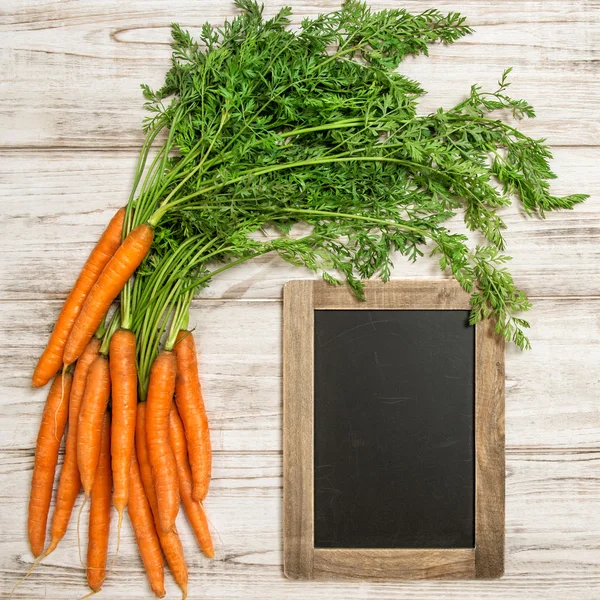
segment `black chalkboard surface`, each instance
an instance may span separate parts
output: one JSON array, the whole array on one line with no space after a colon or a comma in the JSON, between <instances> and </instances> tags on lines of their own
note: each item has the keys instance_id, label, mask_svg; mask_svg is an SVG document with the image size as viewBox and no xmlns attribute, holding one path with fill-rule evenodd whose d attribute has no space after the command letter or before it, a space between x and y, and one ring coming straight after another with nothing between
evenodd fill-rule
<instances>
[{"instance_id":1,"label":"black chalkboard surface","mask_svg":"<svg viewBox=\"0 0 600 600\"><path fill-rule=\"evenodd\" d=\"M475 540L474 422L475 352L474 328L468 325L468 310L314 310L314 547L322 548L473 548Z\"/></svg>"}]
</instances>

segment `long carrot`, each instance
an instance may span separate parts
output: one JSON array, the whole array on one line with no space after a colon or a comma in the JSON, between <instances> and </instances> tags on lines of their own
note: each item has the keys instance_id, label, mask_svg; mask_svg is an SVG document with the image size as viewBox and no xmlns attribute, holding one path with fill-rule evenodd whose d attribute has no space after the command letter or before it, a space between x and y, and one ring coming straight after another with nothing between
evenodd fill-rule
<instances>
[{"instance_id":1,"label":"long carrot","mask_svg":"<svg viewBox=\"0 0 600 600\"><path fill-rule=\"evenodd\" d=\"M157 531L165 557L175 580L182 590L184 600L187 595L188 573L181 542L175 528L166 533L162 529L159 522L157 496L148 454L148 447L146 433L146 403L138 404L136 423L136 452L141 478L146 495L152 510Z\"/></svg>"},{"instance_id":2,"label":"long carrot","mask_svg":"<svg viewBox=\"0 0 600 600\"><path fill-rule=\"evenodd\" d=\"M50 389L45 406L37 439L33 471L32 483L28 513L28 533L31 550L36 558L42 553L45 543L47 519L50 505L59 449L67 420L69 402L64 400L70 393L72 374L63 372L56 376Z\"/></svg>"},{"instance_id":3,"label":"long carrot","mask_svg":"<svg viewBox=\"0 0 600 600\"><path fill-rule=\"evenodd\" d=\"M87 578L89 587L96 592L100 591L105 578L110 526L111 494L111 463L110 450L111 424L110 413L106 412L103 419L100 456L97 470L92 489L89 522L87 565Z\"/></svg>"},{"instance_id":4,"label":"long carrot","mask_svg":"<svg viewBox=\"0 0 600 600\"><path fill-rule=\"evenodd\" d=\"M180 494L189 520L201 548L207 557L214 558L214 548L206 516L202 504L192 497L192 476L188 458L186 438L183 424L175 404L171 406L170 421L170 437L177 464Z\"/></svg>"},{"instance_id":5,"label":"long carrot","mask_svg":"<svg viewBox=\"0 0 600 600\"><path fill-rule=\"evenodd\" d=\"M151 587L156 596L160 598L165 597L164 578L164 562L159 538L155 526L151 508L144 490L135 451L131 458L129 481L129 493L128 512L133 528L140 553L148 578Z\"/></svg>"},{"instance_id":6,"label":"long carrot","mask_svg":"<svg viewBox=\"0 0 600 600\"><path fill-rule=\"evenodd\" d=\"M142 224L133 229L125 239L108 262L91 290L84 303L80 313L72 328L65 346L63 360L64 364L71 364L78 358L100 324L111 304L147 254L151 246L153 238L153 228L147 224Z\"/></svg>"},{"instance_id":7,"label":"long carrot","mask_svg":"<svg viewBox=\"0 0 600 600\"><path fill-rule=\"evenodd\" d=\"M66 532L73 508L81 487L81 483L77 461L77 433L79 414L85 390L88 373L91 365L98 356L100 348L100 340L94 337L88 344L76 365L73 376L69 402L69 423L65 447L65 456L61 471L51 529L51 542L45 554L50 554L56 547Z\"/></svg>"},{"instance_id":8,"label":"long carrot","mask_svg":"<svg viewBox=\"0 0 600 600\"><path fill-rule=\"evenodd\" d=\"M100 354L90 366L85 391L79 415L77 435L77 463L84 491L86 498L91 493L101 450L101 438L103 421L110 395L110 377L108 359Z\"/></svg>"},{"instance_id":9,"label":"long carrot","mask_svg":"<svg viewBox=\"0 0 600 600\"><path fill-rule=\"evenodd\" d=\"M147 397L146 430L146 438L148 446L148 454L155 486L158 506L160 525L163 531L168 532L174 527L176 518L179 508L179 492L177 478L177 466L170 442L169 431L169 416L175 387L176 367L176 360L172 352L162 351L157 357L152 365Z\"/></svg>"},{"instance_id":10,"label":"long carrot","mask_svg":"<svg viewBox=\"0 0 600 600\"><path fill-rule=\"evenodd\" d=\"M191 332L182 330L178 334L174 350L177 362L177 372L175 397L178 410L184 425L193 483L193 497L201 503L207 495L211 475L212 459L210 436L208 422L199 379L195 342Z\"/></svg>"},{"instance_id":11,"label":"long carrot","mask_svg":"<svg viewBox=\"0 0 600 600\"><path fill-rule=\"evenodd\" d=\"M72 328L88 295L104 268L120 245L125 214L125 209L121 207L113 217L89 256L72 289L63 306L47 345L40 358L35 369L32 380L32 386L37 387L45 385L58 371L63 364L63 351Z\"/></svg>"},{"instance_id":12,"label":"long carrot","mask_svg":"<svg viewBox=\"0 0 600 600\"><path fill-rule=\"evenodd\" d=\"M114 492L113 497L113 502L119 514L119 529L125 507L127 506L129 493L129 475L131 467L131 458L134 447L134 438L136 422L137 389L136 352L135 335L131 330L118 329L111 338L109 360L112 391L112 444L111 449Z\"/></svg>"}]
</instances>

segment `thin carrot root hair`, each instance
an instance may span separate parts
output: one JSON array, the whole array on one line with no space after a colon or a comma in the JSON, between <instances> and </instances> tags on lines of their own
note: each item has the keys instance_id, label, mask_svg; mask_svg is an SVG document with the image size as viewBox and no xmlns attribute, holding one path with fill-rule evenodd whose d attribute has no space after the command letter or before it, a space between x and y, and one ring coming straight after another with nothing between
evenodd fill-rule
<instances>
[{"instance_id":1,"label":"thin carrot root hair","mask_svg":"<svg viewBox=\"0 0 600 600\"><path fill-rule=\"evenodd\" d=\"M95 591L92 590L83 596L78 599L79 600L84 600L93 596L94 595L98 594L101 590Z\"/></svg>"},{"instance_id":2,"label":"thin carrot root hair","mask_svg":"<svg viewBox=\"0 0 600 600\"><path fill-rule=\"evenodd\" d=\"M108 577L112 571L119 553L121 537L121 528L123 520L123 511L118 513L117 546L116 544L115 554L112 560L109 568L107 572L106 577Z\"/></svg>"},{"instance_id":3,"label":"thin carrot root hair","mask_svg":"<svg viewBox=\"0 0 600 600\"><path fill-rule=\"evenodd\" d=\"M218 530L211 521L206 514L206 511L204 511L206 518L207 521L210 526L211 530L215 532L218 538L220 543L220 547L223 548L225 547L223 540ZM201 505L203 510L204 510L204 503L202 502L199 504Z\"/></svg>"},{"instance_id":4,"label":"thin carrot root hair","mask_svg":"<svg viewBox=\"0 0 600 600\"><path fill-rule=\"evenodd\" d=\"M56 545L52 548L52 544L48 549L39 556L34 562L23 577L18 581L12 589L9 596L8 600L11 600L15 592L21 585L31 574L35 568L39 565L44 558L45 558L55 549Z\"/></svg>"},{"instance_id":5,"label":"thin carrot root hair","mask_svg":"<svg viewBox=\"0 0 600 600\"><path fill-rule=\"evenodd\" d=\"M79 560L83 568L87 568L83 561L81 552L80 531L80 521L83 509L88 501L89 495L86 494L83 502L80 507L78 514L77 523L77 538L78 552Z\"/></svg>"}]
</instances>

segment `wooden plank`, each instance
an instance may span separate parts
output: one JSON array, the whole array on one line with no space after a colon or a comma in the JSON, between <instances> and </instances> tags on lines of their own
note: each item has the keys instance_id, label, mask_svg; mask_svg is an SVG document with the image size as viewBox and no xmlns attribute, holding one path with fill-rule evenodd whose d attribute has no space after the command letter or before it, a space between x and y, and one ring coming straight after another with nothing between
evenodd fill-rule
<instances>
[{"instance_id":1,"label":"wooden plank","mask_svg":"<svg viewBox=\"0 0 600 600\"><path fill-rule=\"evenodd\" d=\"M475 579L475 550L469 549L332 549L318 548L314 550L314 579L351 579L381 581L396 579L416 580L423 579Z\"/></svg>"},{"instance_id":2,"label":"wooden plank","mask_svg":"<svg viewBox=\"0 0 600 600\"><path fill-rule=\"evenodd\" d=\"M465 310L470 308L469 297L455 280L451 279L446 280L424 279L424 280L390 281L386 283L379 281L369 281L364 284L365 302L359 300L349 287L335 287L323 281L315 281L313 285L314 305L315 309L338 310L350 309L355 310L391 309L422 310Z\"/></svg>"},{"instance_id":3,"label":"wooden plank","mask_svg":"<svg viewBox=\"0 0 600 600\"><path fill-rule=\"evenodd\" d=\"M175 20L195 31L205 19L218 24L235 13L232 3L209 0L192 4L183 0L166 3L156 0L139 0L125 3L114 0L90 0L84 3L43 1L34 3L7 0L3 2L0 29L0 60L3 76L0 82L0 146L11 148L28 146L47 147L139 147L142 140L140 124L144 114L139 86L140 82L159 87L169 66L169 24ZM537 108L538 118L521 124L525 131L537 137L547 137L556 145L598 145L600 123L589 116L597 113L600 101L599 63L600 49L595 42L600 32L596 2L528 1L512 0L491 5L486 0L438 0L434 5L444 11L457 10L467 15L477 33L448 48L433 46L429 57L408 58L401 70L422 83L428 92L420 110L427 113L441 105L448 107L464 97L473 82L492 88L505 67L514 66L512 95L526 98ZM293 0L295 25L304 17L340 7L338 0ZM424 10L420 0L407 0L401 5L411 11ZM398 7L396 0L371 1L373 8ZM268 0L266 12L270 15L281 6L280 0Z\"/></svg>"},{"instance_id":4,"label":"wooden plank","mask_svg":"<svg viewBox=\"0 0 600 600\"><path fill-rule=\"evenodd\" d=\"M476 487L475 510L475 568L477 577L486 579L501 577L504 571L505 535L505 341L494 332L494 323L490 320L476 324L475 344L476 348L475 449L475 482Z\"/></svg>"},{"instance_id":5,"label":"wooden plank","mask_svg":"<svg viewBox=\"0 0 600 600\"><path fill-rule=\"evenodd\" d=\"M35 300L64 297L72 285L82 264L115 210L125 203L134 171L136 156L134 152L33 152L3 153L0 186L2 201L0 252L3 258L0 299ZM549 214L546 220L525 218L516 206L501 212L507 223L507 252L515 258L508 266L519 284L531 295L599 295L600 263L600 169L600 147L576 150L557 148L553 165L559 177L551 186L558 195L582 190L592 194L592 198L572 211ZM287 280L313 277L306 269L291 266L276 256L267 255L221 273L201 295L205 298L280 298L282 286ZM443 277L435 259L425 256L413 264L398 256L392 274L392 278L420 278ZM454 231L465 231L459 217L449 224Z\"/></svg>"},{"instance_id":6,"label":"wooden plank","mask_svg":"<svg viewBox=\"0 0 600 600\"><path fill-rule=\"evenodd\" d=\"M598 419L598 384L596 374L600 363L600 298L574 299L535 300L534 310L530 313L532 350L523 352L508 344L506 350L506 439L508 447L576 447L581 448L598 447L600 439L600 423ZM237 451L275 451L281 449L281 339L281 302L200 300L194 303L189 326L194 327L199 350L200 372L205 399L211 420L213 445L216 450ZM36 360L43 347L60 307L60 302L21 302L17 303L0 303L0 415L0 447L16 450L32 449L47 389L30 389L29 380Z\"/></svg>"},{"instance_id":7,"label":"wooden plank","mask_svg":"<svg viewBox=\"0 0 600 600\"><path fill-rule=\"evenodd\" d=\"M260 600L264 598L354 600L375 597L385 600L420 600L440 597L451 600L545 600L556 597L596 600L600 586L600 552L597 541L600 536L600 452L556 451L550 454L543 452L511 453L507 454L507 559L504 579L489 581L458 581L373 583L339 582L293 582L285 579L282 570L282 540L281 517L282 489L282 458L280 452L216 452L213 469L214 479L206 503L206 510L213 527L217 557L212 561L204 558L198 549L186 519L180 514L178 525L190 570L190 597L204 596L221 600L236 598ZM0 589L7 592L32 562L26 540L26 496L31 477L32 455L29 450L0 453L2 488L0 492ZM55 600L81 597L85 592L85 573L79 563L74 518L65 538L56 551L35 571L15 597L22 599L47 598ZM104 587L105 597L139 600L151 597L127 517L124 523L119 557ZM166 580L168 597L178 597L178 590L168 574ZM116 539L112 535L108 555L113 556ZM86 515L84 510L81 531L86 531ZM255 433L259 439L262 433L258 427Z\"/></svg>"},{"instance_id":8,"label":"wooden plank","mask_svg":"<svg viewBox=\"0 0 600 600\"><path fill-rule=\"evenodd\" d=\"M311 579L313 570L314 526L314 468L314 419L313 368L314 346L313 285L311 281L296 281L286 285L284 293L283 316L284 321L283 338L283 428L284 458L283 472L284 510L283 533L284 565L285 575L291 579Z\"/></svg>"}]
</instances>

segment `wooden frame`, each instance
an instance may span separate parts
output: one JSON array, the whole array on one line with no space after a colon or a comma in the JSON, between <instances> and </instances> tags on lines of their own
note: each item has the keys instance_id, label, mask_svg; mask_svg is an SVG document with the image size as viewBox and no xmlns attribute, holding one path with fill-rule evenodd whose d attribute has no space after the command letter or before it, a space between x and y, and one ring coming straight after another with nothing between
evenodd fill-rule
<instances>
[{"instance_id":1,"label":"wooden frame","mask_svg":"<svg viewBox=\"0 0 600 600\"><path fill-rule=\"evenodd\" d=\"M454 280L410 280L366 283L366 302L359 302L347 287L334 287L322 281L290 281L284 288L283 382L283 406L284 570L287 577L297 579L323 579L342 578L380 580L397 579L467 579L500 577L504 570L505 449L504 444L504 340L494 332L493 322L487 321L475 325L475 547L451 549L336 549L314 548L313 504L314 478L314 429L313 425L314 389L314 309L469 310L469 297Z\"/></svg>"}]
</instances>

